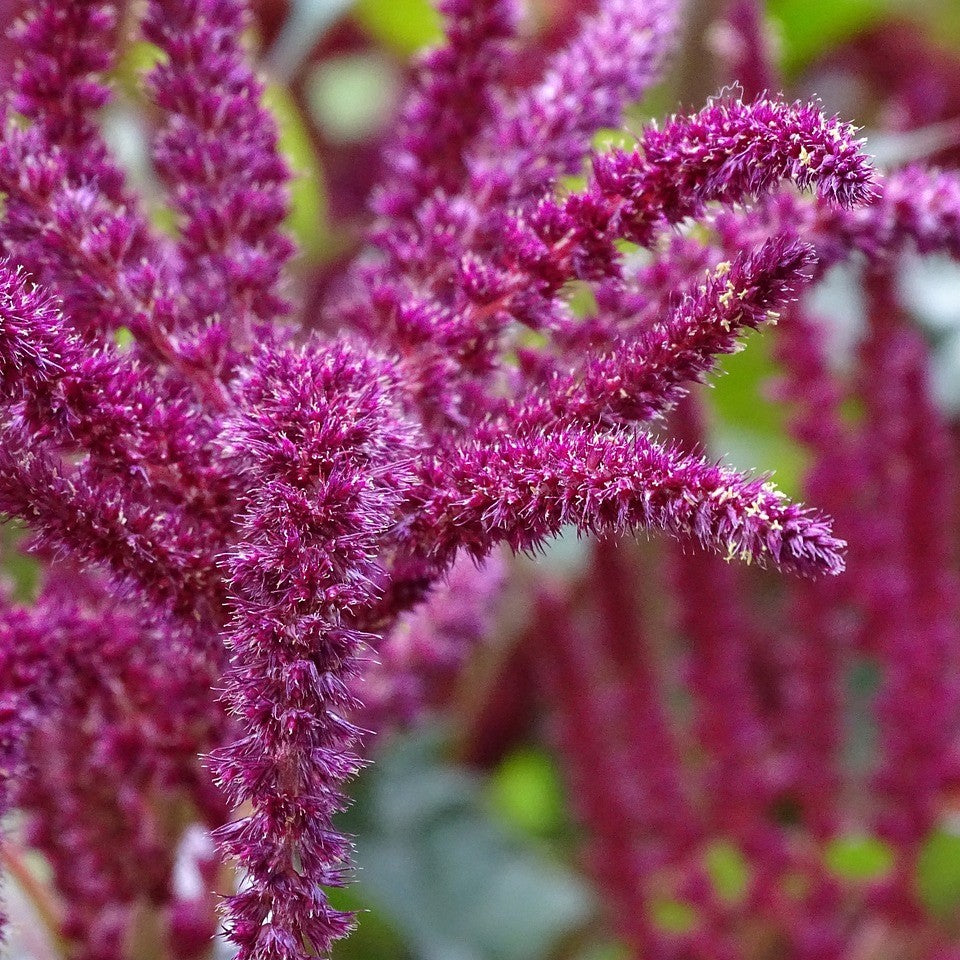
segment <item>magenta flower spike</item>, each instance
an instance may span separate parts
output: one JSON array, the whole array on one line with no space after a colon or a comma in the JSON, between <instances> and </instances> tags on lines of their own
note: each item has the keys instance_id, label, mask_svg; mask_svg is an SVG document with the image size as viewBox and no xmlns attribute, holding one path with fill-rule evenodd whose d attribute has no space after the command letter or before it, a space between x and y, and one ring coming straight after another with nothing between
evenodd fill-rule
<instances>
[{"instance_id":1,"label":"magenta flower spike","mask_svg":"<svg viewBox=\"0 0 960 960\"><path fill-rule=\"evenodd\" d=\"M638 100L660 78L667 56L675 46L680 6L675 0L654 0L640 5L629 0L600 0L593 15L583 18L578 34L550 60L541 82L517 97L506 109L498 124L488 126L477 148L477 176L495 183L502 194L513 200L529 203L543 196L561 175L578 173L596 131L619 125L625 108Z\"/></svg>"},{"instance_id":2,"label":"magenta flower spike","mask_svg":"<svg viewBox=\"0 0 960 960\"><path fill-rule=\"evenodd\" d=\"M573 235L564 241L562 259L552 250L554 260L576 264L573 274L585 278L607 273L615 252L604 248L616 238L649 245L657 229L703 215L708 202L735 205L765 193L787 179L801 189L813 188L820 198L843 207L857 206L873 198L873 174L849 125L825 116L813 104L788 104L762 99L749 103L718 98L693 117L674 117L661 128L647 129L634 152L619 150L593 157L593 178L587 190L570 196L561 204L546 204L533 216L534 230L543 238Z\"/></svg>"},{"instance_id":3,"label":"magenta flower spike","mask_svg":"<svg viewBox=\"0 0 960 960\"><path fill-rule=\"evenodd\" d=\"M226 641L232 653L227 704L243 731L242 738L212 754L215 777L234 804L253 803L253 813L220 829L222 848L245 869L249 885L229 899L227 927L243 958L322 956L352 925L352 918L329 906L321 886L342 884L348 865L349 843L335 832L331 818L344 804L338 787L360 768L354 750L360 731L346 716L355 708L348 684L357 671L367 638L351 626L351 616L375 599L381 574L377 557L396 522L403 489L411 480L409 464L416 433L403 416L395 367L344 346L328 350L263 352L242 384L239 408L224 430L225 449L252 482L239 540L227 563L231 614Z\"/></svg>"},{"instance_id":4,"label":"magenta flower spike","mask_svg":"<svg viewBox=\"0 0 960 960\"><path fill-rule=\"evenodd\" d=\"M71 175L101 177L110 168L93 114L110 99L110 90L102 78L113 66L119 15L117 4L100 0L83 0L67 5L53 1L34 4L12 31L12 40L32 54L20 64L15 76L11 105L19 113L41 125L50 142L68 149L65 161L72 166ZM101 179L104 188L114 191L123 183L120 176Z\"/></svg>"},{"instance_id":5,"label":"magenta flower spike","mask_svg":"<svg viewBox=\"0 0 960 960\"><path fill-rule=\"evenodd\" d=\"M705 379L717 356L743 349L737 334L767 322L775 324L782 308L794 298L799 284L809 279L809 273L815 261L809 246L772 241L753 254L717 264L694 294L683 297L662 322L654 320L632 339L615 338L583 372L555 376L548 386L548 396L527 415L549 419L575 419L586 422L653 419L682 397L688 385Z\"/></svg>"},{"instance_id":6,"label":"magenta flower spike","mask_svg":"<svg viewBox=\"0 0 960 960\"><path fill-rule=\"evenodd\" d=\"M484 128L499 129L503 119L503 83L511 62L510 40L515 39L520 12L517 0L442 0L438 7L446 22L446 43L427 52L421 59L414 88L403 109L395 143L387 149L386 160L391 174L374 201L387 230L400 228L435 191L452 195L460 191L466 184L468 151Z\"/></svg>"},{"instance_id":7,"label":"magenta flower spike","mask_svg":"<svg viewBox=\"0 0 960 960\"><path fill-rule=\"evenodd\" d=\"M154 158L180 219L180 253L187 306L194 324L202 324L217 315L227 344L248 347L257 323L271 321L289 309L279 289L284 266L295 247L280 225L288 212L288 165L278 151L276 120L262 102L264 86L249 64L241 40L249 15L243 0L151 0L143 27L145 34L168 58L150 74L146 87L165 120L154 145Z\"/></svg>"},{"instance_id":8,"label":"magenta flower spike","mask_svg":"<svg viewBox=\"0 0 960 960\"><path fill-rule=\"evenodd\" d=\"M430 555L447 563L461 546L481 558L500 540L517 550L530 550L568 524L584 532L621 533L638 529L660 529L680 537L690 537L726 557L808 574L841 572L843 543L832 536L827 520L790 502L763 478L748 479L728 469L659 445L642 434L626 431L600 432L573 425L508 436L494 424L483 441L450 450L449 454L424 459L415 496L420 502L418 524L407 533L416 537L421 523L433 531Z\"/></svg>"}]
</instances>

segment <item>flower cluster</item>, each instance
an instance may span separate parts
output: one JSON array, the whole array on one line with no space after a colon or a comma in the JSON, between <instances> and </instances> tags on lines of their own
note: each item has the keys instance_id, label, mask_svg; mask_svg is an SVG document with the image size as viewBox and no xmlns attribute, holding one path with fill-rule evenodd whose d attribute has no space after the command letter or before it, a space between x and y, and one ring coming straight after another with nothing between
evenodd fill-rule
<instances>
[{"instance_id":1,"label":"flower cluster","mask_svg":"<svg viewBox=\"0 0 960 960\"><path fill-rule=\"evenodd\" d=\"M533 552L568 526L586 534L667 533L677 595L689 597L682 628L698 651L690 672L711 800L707 827L687 806L680 764L642 636L626 615L621 557L597 546L606 629L583 641L560 629L549 670L586 819L601 825L594 865L638 948L681 957L632 905L717 830L746 844L769 869L756 895L772 899L797 863L762 829L761 804L775 801L765 708L748 689L754 647L735 603L740 575L718 557L793 575L792 603L828 632L827 611L854 598L878 621L894 606L900 615L862 641L898 667L884 693L883 831L908 845L924 835L942 786L945 739L929 732L954 706L942 666L951 656L953 584L940 557L913 548L895 512L850 550L861 566L837 589L847 548L824 513L791 501L766 478L745 475L698 452L701 436L683 399L748 332L783 318L785 358L816 366L796 298L824 267L860 253L879 269L902 248L960 249L957 181L913 168L880 183L851 127L811 104L729 94L640 132L634 149L593 151L591 142L658 78L679 28L675 0L601 0L531 86L516 81L524 41L514 0L440 0L448 39L424 57L388 143L365 244L321 305L308 311L287 266L295 247L284 230L290 173L245 37L249 13L243 0L148 0L142 17L108 0L33 0L14 34L21 59L6 96L0 150L0 510L28 530L22 547L40 562L42 584L32 605L8 595L0 610L0 812L21 811L23 841L49 860L57 899L44 908L56 944L76 960L125 960L151 929L177 960L196 957L216 927L207 897L178 891L173 868L193 823L212 831L225 866L202 866L224 896L223 925L241 960L297 960L324 955L354 924L326 895L350 876L351 844L334 823L348 782L364 763L364 732L405 720L434 699L485 632L502 578L497 547ZM945 448L896 412L931 410L909 328L878 323L865 354L863 456L868 494L912 512L936 543L949 496ZM115 55L135 35L158 53L142 84L152 126L152 163L176 227L159 231L103 139L95 112L110 100ZM820 648L794 666L797 695L776 717L811 730L786 773L803 816L817 819L831 790ZM803 410L804 430L823 457L814 500L848 517L831 431L845 428L835 407ZM584 318L570 304L578 287L593 291L597 311ZM905 706L921 689L938 710L919 721ZM909 901L902 877L885 892L891 910ZM636 857L617 845L639 823ZM3 861L29 873L12 841ZM589 169L584 186L569 189L563 178ZM596 691L634 681L602 704ZM544 591L543 603L562 609L566 598ZM702 908L726 916L707 893Z\"/></svg>"}]
</instances>

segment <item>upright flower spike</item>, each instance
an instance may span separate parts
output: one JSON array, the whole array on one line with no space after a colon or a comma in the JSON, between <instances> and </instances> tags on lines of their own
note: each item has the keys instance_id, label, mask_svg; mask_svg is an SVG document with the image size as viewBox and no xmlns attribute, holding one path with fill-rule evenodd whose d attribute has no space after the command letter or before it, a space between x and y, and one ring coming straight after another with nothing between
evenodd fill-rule
<instances>
[{"instance_id":1,"label":"upright flower spike","mask_svg":"<svg viewBox=\"0 0 960 960\"><path fill-rule=\"evenodd\" d=\"M601 731L609 730L618 745L611 753L620 757L620 772L614 787L633 819L634 842L641 848L644 839L662 838L681 851L697 839L702 827L699 816L690 808L690 799L683 783L679 749L662 692L665 683L658 654L637 615L641 598L632 577L637 563L636 551L627 543L601 537L591 548L590 572L595 618L595 638L584 646L581 660L594 659L598 683L583 693L586 698L596 700L600 712L610 711L601 724ZM644 869L642 849L636 849L632 857L635 880L649 871ZM688 811L684 817L676 818L676 809ZM605 696L598 691L609 688Z\"/></svg>"},{"instance_id":2,"label":"upright flower spike","mask_svg":"<svg viewBox=\"0 0 960 960\"><path fill-rule=\"evenodd\" d=\"M673 542L668 559L679 629L687 644L687 678L694 701L696 738L704 755L702 793L709 828L717 835L729 837L749 848L764 842L766 811L773 798L768 732L764 729L751 678L751 640L756 631L743 600L745 585L738 568L722 564L713 555ZM675 410L672 421L688 447L702 442L705 421L695 396L690 396Z\"/></svg>"},{"instance_id":3,"label":"upright flower spike","mask_svg":"<svg viewBox=\"0 0 960 960\"><path fill-rule=\"evenodd\" d=\"M80 0L75 3L38 2L10 32L22 56L15 75L10 106L32 121L27 131L5 111L0 161L8 211L0 235L8 251L16 248L16 261L65 301L71 320L88 333L111 332L125 324L148 348L173 361L179 358L164 332L171 324L169 313L173 310L164 277L172 252L149 229L125 183L123 173L107 149L92 111L109 100L108 70L112 67L119 33L117 4Z\"/></svg>"},{"instance_id":4,"label":"upright flower spike","mask_svg":"<svg viewBox=\"0 0 960 960\"><path fill-rule=\"evenodd\" d=\"M543 676L575 810L584 827L587 868L597 883L612 927L636 957L685 957L736 958L736 939L730 935L729 908L712 889L701 857L710 825L693 795L668 707L659 646L644 635L633 594L636 560L626 545L600 541L593 552L590 584L593 588L581 610L543 590L538 597L538 615L543 625L538 670ZM676 897L691 913L689 928L673 933L658 921L658 907ZM580 627L585 613L590 615L589 626Z\"/></svg>"},{"instance_id":5,"label":"upright flower spike","mask_svg":"<svg viewBox=\"0 0 960 960\"><path fill-rule=\"evenodd\" d=\"M960 656L960 631L956 627L960 587L954 563L955 546L949 533L955 513L956 462L942 417L930 399L925 353L918 333L905 326L888 291L889 278L877 275L871 282L871 333L862 350L865 363L863 393L869 429L864 447L877 508L889 510L875 556L863 558L881 588L874 591L876 635L871 639L884 668L884 680L876 707L882 758L875 776L881 807L877 818L883 833L908 850L920 843L937 821L944 791L957 777L954 728L960 709L960 692L951 668ZM916 710L917 695L929 704L927 710Z\"/></svg>"},{"instance_id":6,"label":"upright flower spike","mask_svg":"<svg viewBox=\"0 0 960 960\"><path fill-rule=\"evenodd\" d=\"M799 815L812 834L825 840L837 833L844 726L843 705L843 673L849 669L850 643L843 638L844 606L855 595L857 574L850 572L851 560L846 575L831 582L792 583L786 590L788 617L795 626L784 643L787 691L781 711L789 769L789 790L797 805ZM844 391L828 367L828 349L821 324L807 313L802 304L788 309L773 341L774 357L784 371L776 386L777 396L793 406L787 428L813 459L804 479L804 492L833 513L836 527L856 544L855 554L864 547L857 535L856 518L862 516L864 492L869 486L855 436L842 414Z\"/></svg>"},{"instance_id":7,"label":"upright flower spike","mask_svg":"<svg viewBox=\"0 0 960 960\"><path fill-rule=\"evenodd\" d=\"M226 327L228 341L236 347L249 346L256 323L273 320L289 308L279 289L281 272L295 247L280 227L288 209L289 168L278 150L276 122L261 101L264 87L250 66L241 41L248 13L244 0L150 0L143 33L168 56L148 77L147 89L166 119L155 144L154 159L181 219L183 279L194 324L216 315Z\"/></svg>"},{"instance_id":8,"label":"upright flower spike","mask_svg":"<svg viewBox=\"0 0 960 960\"><path fill-rule=\"evenodd\" d=\"M0 235L5 254L62 301L69 319L87 336L105 339L121 328L129 330L152 361L168 365L216 408L226 403L222 388L211 379L209 358L192 350L173 335L185 299L172 279L172 264L165 245L158 244L144 217L124 200L119 202L86 179L72 180L65 151L49 142L38 127L24 130L8 119L0 143L0 187L5 193L6 207Z\"/></svg>"},{"instance_id":9,"label":"upright flower spike","mask_svg":"<svg viewBox=\"0 0 960 960\"><path fill-rule=\"evenodd\" d=\"M447 26L445 43L425 53L398 124L384 152L385 181L373 196L373 208L379 215L370 239L387 257L385 264L359 269L351 279L360 303L374 306L382 333L398 335L391 346L399 346L407 328L433 324L431 313L443 316L445 306L425 304L421 319L402 301L409 286L422 287L435 271L437 259L447 260L464 237L474 232L485 211L468 183L468 154L478 134L486 125L499 126L504 95L501 84L509 70L520 12L517 0L444 0L438 5ZM403 320L390 317L391 308L407 314ZM424 366L443 366L435 357L424 361ZM361 308L360 317L367 321L366 310Z\"/></svg>"},{"instance_id":10,"label":"upright flower spike","mask_svg":"<svg viewBox=\"0 0 960 960\"><path fill-rule=\"evenodd\" d=\"M103 78L113 65L119 16L116 3L99 0L74 0L69 4L46 0L30 7L11 31L11 38L21 56L13 80L12 108L27 119L41 125L46 140L65 149L71 178L95 178L99 187L118 200L122 191L122 177L108 159L93 113L108 102L111 93Z\"/></svg>"},{"instance_id":11,"label":"upright flower spike","mask_svg":"<svg viewBox=\"0 0 960 960\"><path fill-rule=\"evenodd\" d=\"M489 127L482 139L474 163L477 178L496 184L500 193L513 202L527 203L540 199L562 175L578 173L596 131L619 125L625 108L637 101L659 79L664 63L674 47L681 5L675 0L652 0L640 4L630 0L599 0L595 14L584 19L578 35L550 61L542 81L516 98L507 110L505 121Z\"/></svg>"},{"instance_id":12,"label":"upright flower spike","mask_svg":"<svg viewBox=\"0 0 960 960\"><path fill-rule=\"evenodd\" d=\"M234 805L251 803L254 812L219 831L224 851L242 865L247 886L228 900L227 928L243 960L294 960L328 953L332 943L351 929L353 919L330 906L321 887L343 883L351 845L333 829L331 818L345 803L338 789L361 765L354 752L359 730L345 718L356 708L347 684L358 671L366 637L351 627L351 617L374 602L382 576L377 562L397 518L402 488L408 481L412 433L400 409L396 373L389 364L345 346L298 352L265 350L243 383L239 409L224 434L227 453L237 458L250 490L239 540L227 563L232 612L228 642L232 655L226 699L245 736L212 756L216 776Z\"/></svg>"},{"instance_id":13,"label":"upright flower spike","mask_svg":"<svg viewBox=\"0 0 960 960\"><path fill-rule=\"evenodd\" d=\"M414 88L403 109L394 143L387 149L385 160L391 174L375 198L376 211L386 220L385 229L392 231L403 228L408 217L437 190L451 195L461 192L466 183L468 152L481 128L500 126L503 92L498 88L510 65L510 41L515 38L519 13L517 0L440 0L439 11L446 19L446 43L424 54L417 72Z\"/></svg>"},{"instance_id":14,"label":"upright flower spike","mask_svg":"<svg viewBox=\"0 0 960 960\"><path fill-rule=\"evenodd\" d=\"M653 944L657 935L645 909L637 909L654 863L660 864L665 845L651 825L662 825L662 809L648 793L672 781L677 771L669 768L669 759L654 750L645 750L644 777L630 779L639 784L643 797L638 803L637 791L624 789L625 769L620 751L625 724L623 698L611 695L611 687L621 694L625 685L616 681L625 671L621 662L614 671L604 642L610 638L605 631L599 638L586 631L578 630L568 604L542 586L537 601L538 622L551 625L549 636L540 637L544 652L535 663L551 705L551 731L555 745L559 748L574 807L574 813L587 832L587 867L604 896L604 904L615 930L636 952ZM647 723L658 720L659 701L648 702L639 717L630 717L629 730L647 732ZM683 830L695 830L696 816L692 810L689 817L671 819L668 830L682 823ZM635 659L643 656L643 651L633 651Z\"/></svg>"}]
</instances>

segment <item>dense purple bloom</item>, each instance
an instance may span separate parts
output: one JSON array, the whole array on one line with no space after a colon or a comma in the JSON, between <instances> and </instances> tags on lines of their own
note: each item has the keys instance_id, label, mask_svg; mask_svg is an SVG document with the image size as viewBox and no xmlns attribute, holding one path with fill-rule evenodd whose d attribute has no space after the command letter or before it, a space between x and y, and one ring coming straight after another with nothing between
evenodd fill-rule
<instances>
[{"instance_id":1,"label":"dense purple bloom","mask_svg":"<svg viewBox=\"0 0 960 960\"><path fill-rule=\"evenodd\" d=\"M872 198L872 171L860 152L851 127L835 118L826 118L815 106L798 103L790 105L765 99L752 102L718 99L694 116L672 118L661 129L653 128L642 136L636 152L615 151L595 163L596 187L602 195L623 198L627 203L617 214L624 223L625 237L641 244L648 241L651 228L660 222L673 223L701 214L705 204L713 200L733 204L770 189L781 180L790 180L801 188L813 187L819 196L842 206L856 205Z\"/></svg>"},{"instance_id":2,"label":"dense purple bloom","mask_svg":"<svg viewBox=\"0 0 960 960\"><path fill-rule=\"evenodd\" d=\"M559 292L573 279L593 281L620 276L618 239L650 244L657 230L703 213L708 202L741 203L789 178L802 187L815 186L824 197L850 205L870 198L871 173L848 128L805 105L785 105L763 100L752 103L718 101L692 117L676 117L661 130L651 128L642 135L638 151L593 156L594 173L586 189L558 200L547 196L528 210L480 210L469 196L432 197L424 203L414 229L388 239L389 263L362 274L368 290L348 309L358 324L410 357L411 374L422 403L433 406L432 417L448 428L489 408L500 355L508 346L514 323L549 331L569 321ZM436 260L449 264L437 272Z\"/></svg>"},{"instance_id":3,"label":"dense purple bloom","mask_svg":"<svg viewBox=\"0 0 960 960\"><path fill-rule=\"evenodd\" d=\"M668 0L652 0L641 5L630 0L604 0L593 15L584 19L576 36L549 63L542 81L515 99L497 125L487 128L476 147L476 179L514 201L535 201L564 174L578 173L595 131L619 125L625 107L638 100L658 78L678 32L678 5Z\"/></svg>"},{"instance_id":4,"label":"dense purple bloom","mask_svg":"<svg viewBox=\"0 0 960 960\"><path fill-rule=\"evenodd\" d=\"M772 241L750 255L739 255L734 262L720 262L694 294L684 296L662 321L655 319L630 339L618 337L603 345L605 350L583 370L555 376L548 384L548 398L526 415L578 420L589 422L604 420L649 420L673 404L692 383L703 380L713 363L713 357L741 349L738 333L769 321L775 324L781 308L792 298L814 261L811 250L803 245Z\"/></svg>"},{"instance_id":5,"label":"dense purple bloom","mask_svg":"<svg viewBox=\"0 0 960 960\"><path fill-rule=\"evenodd\" d=\"M534 86L518 90L511 69L519 12L513 0L443 0L448 40L426 56L390 142L368 243L325 308L324 336L289 322L288 166L242 37L249 16L242 0L151 0L137 29L163 53L144 81L158 127L152 157L177 224L173 239L156 231L102 141L93 111L107 102L119 8L111 3L37 3L16 33L23 47L0 142L3 262L0 266L0 512L23 521L46 576L38 605L2 609L0 663L15 680L0 687L0 799L27 812L29 841L49 858L66 913L56 933L77 957L123 960L138 905L147 904L185 955L205 933L205 898L179 899L171 882L174 858L155 805L183 801L237 871L225 889L225 930L244 960L297 960L326 954L355 922L326 898L350 873L351 843L333 823L362 758L361 722L375 727L429 704L485 633L501 578L492 555L501 544L532 553L566 527L597 535L667 532L675 541L678 592L692 596L715 560L685 547L812 578L843 571L845 546L824 514L790 501L771 484L646 433L740 338L788 308L814 269L818 224L769 228L788 182L817 196L796 203L861 248L883 231L921 236L924 209L950 206L948 185L911 214L892 180L874 207L874 174L850 127L807 104L727 97L642 131L636 149L594 153L590 142L656 79L676 29L676 3L603 0ZM606 866L624 910L715 829L768 849L729 812L771 788L750 766L770 745L757 731L761 706L747 697L716 731L701 714L698 734L716 762L703 779L717 791L709 816L692 810L642 634L632 623L624 559L607 543L596 548L602 629L593 660L567 629L551 677L570 715L560 718L583 781L594 762L612 778L586 794L584 811L668 842ZM733 572L711 584L716 623L688 615L682 627L703 656L690 682L707 711L748 688L749 642L724 661L720 631L739 630ZM703 869L686 874L711 922L708 943L728 953L723 906L703 887ZM580 324L568 294L577 281L597 291L598 315ZM946 625L946 596L923 594L921 558L910 558L932 623ZM664 239L691 220L715 229L716 243ZM906 736L914 758L918 730L890 721L890 757ZM622 242L649 253L647 288ZM590 164L585 188L564 192L558 180ZM610 679L605 658L635 679L628 689ZM604 834L596 864L616 853L616 835ZM921 469L935 474L943 452L932 445ZM635 941L661 943L643 916ZM735 257L719 253L731 236L743 239ZM612 690L609 702L596 702L593 679ZM930 662L914 679L936 686ZM640 768L652 783L630 786ZM617 728L612 753L602 730Z\"/></svg>"},{"instance_id":6,"label":"dense purple bloom","mask_svg":"<svg viewBox=\"0 0 960 960\"><path fill-rule=\"evenodd\" d=\"M366 638L350 626L351 615L375 598L380 577L378 555L396 522L403 492L413 479L408 461L416 449L416 432L403 415L396 367L345 346L299 353L264 351L242 382L237 411L226 426L223 443L249 481L251 491L241 524L240 539L228 562L231 616L227 641L232 653L227 704L246 735L213 755L215 776L235 806L251 801L255 812L220 830L221 845L245 867L250 885L229 901L228 928L243 957L295 957L313 949L322 955L352 926L351 918L330 908L320 886L341 883L350 845L334 831L331 817L344 803L336 788L359 769L353 751L359 731L346 717L354 705L347 683L357 673Z\"/></svg>"},{"instance_id":7,"label":"dense purple bloom","mask_svg":"<svg viewBox=\"0 0 960 960\"><path fill-rule=\"evenodd\" d=\"M479 557L487 553L492 543L504 540L517 550L530 549L568 524L589 532L625 532L636 529L662 529L676 536L694 538L722 555L802 573L841 572L843 543L832 537L827 520L791 503L764 478L748 479L728 469L659 445L644 435L624 431L602 432L567 425L510 436L494 425L482 442L467 445L435 458L423 458L414 495L421 503L418 522L407 533L416 538L431 530L430 553L443 563L462 546Z\"/></svg>"},{"instance_id":8,"label":"dense purple bloom","mask_svg":"<svg viewBox=\"0 0 960 960\"><path fill-rule=\"evenodd\" d=\"M263 85L248 63L240 38L248 18L243 0L152 0L143 26L145 35L168 56L148 77L147 88L165 120L154 146L154 159L181 220L182 289L195 325L217 316L221 337L205 331L208 344L248 348L257 322L273 320L288 308L278 289L283 268L295 247L280 227L288 208L286 186L291 173L278 152L276 122L262 103Z\"/></svg>"},{"instance_id":9,"label":"dense purple bloom","mask_svg":"<svg viewBox=\"0 0 960 960\"><path fill-rule=\"evenodd\" d=\"M137 606L118 604L102 583L85 579L65 566L56 568L33 609L24 609L8 602L3 607L5 707L0 723L0 741L4 748L4 791L10 790L18 808L25 812L31 844L44 852L69 903L62 934L82 945L79 956L121 957L139 896L162 900L169 880L169 855L151 797L192 791L203 782L197 754L215 739L220 720L209 706L208 686L216 677L204 650L171 621L141 622ZM169 647L174 658L157 658L153 653L160 642ZM105 830L113 837L111 846L100 843Z\"/></svg>"},{"instance_id":10,"label":"dense purple bloom","mask_svg":"<svg viewBox=\"0 0 960 960\"><path fill-rule=\"evenodd\" d=\"M82 0L66 5L53 1L34 4L11 32L11 39L22 49L32 51L29 60L22 62L16 72L11 106L19 113L37 123L50 143L69 149L64 159L73 177L96 176L102 189L111 192L116 200L122 187L122 177L111 169L92 112L109 101L110 91L101 78L112 67L119 13L114 4L97 0Z\"/></svg>"},{"instance_id":11,"label":"dense purple bloom","mask_svg":"<svg viewBox=\"0 0 960 960\"><path fill-rule=\"evenodd\" d=\"M454 194L463 186L467 173L467 150L483 128L500 129L505 95L502 85L510 64L509 41L515 37L520 13L517 0L443 0L438 7L446 19L446 43L426 53L420 61L415 88L404 107L396 143L386 153L391 176L381 187L376 202L377 210L389 223L388 229L395 229L436 191Z\"/></svg>"},{"instance_id":12,"label":"dense purple bloom","mask_svg":"<svg viewBox=\"0 0 960 960\"><path fill-rule=\"evenodd\" d=\"M107 343L93 350L63 316L57 305L30 286L22 272L0 264L0 301L4 322L0 337L0 390L7 401L21 402L20 412L24 425L60 448L83 450L100 468L125 474L136 471L152 479L162 469L166 485L184 487L193 484L206 488L213 477L211 471L204 475L197 446L205 426L185 397L156 377L154 371Z\"/></svg>"}]
</instances>

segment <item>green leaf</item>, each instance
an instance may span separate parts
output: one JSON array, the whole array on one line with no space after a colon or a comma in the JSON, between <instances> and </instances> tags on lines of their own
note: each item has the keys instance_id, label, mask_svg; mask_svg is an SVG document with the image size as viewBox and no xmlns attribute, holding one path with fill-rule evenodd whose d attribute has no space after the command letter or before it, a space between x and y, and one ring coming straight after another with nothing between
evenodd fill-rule
<instances>
[{"instance_id":1,"label":"green leaf","mask_svg":"<svg viewBox=\"0 0 960 960\"><path fill-rule=\"evenodd\" d=\"M651 902L650 907L650 914L652 922L664 932L679 935L691 932L696 926L698 919L698 913L692 906L681 901L670 899L659 899Z\"/></svg>"},{"instance_id":2,"label":"green leaf","mask_svg":"<svg viewBox=\"0 0 960 960\"><path fill-rule=\"evenodd\" d=\"M729 903L737 903L742 902L746 894L750 878L750 867L740 850L736 845L728 841L721 840L710 844L706 854L706 867L714 887L719 897Z\"/></svg>"},{"instance_id":3,"label":"green leaf","mask_svg":"<svg viewBox=\"0 0 960 960\"><path fill-rule=\"evenodd\" d=\"M784 418L783 405L772 402L763 395L765 385L777 372L770 353L771 340L764 331L748 332L742 337L743 349L736 353L719 357L716 372L710 375L709 382L714 386L709 395L718 417L727 423L747 425L751 431L762 433L775 433L782 430Z\"/></svg>"},{"instance_id":4,"label":"green leaf","mask_svg":"<svg viewBox=\"0 0 960 960\"><path fill-rule=\"evenodd\" d=\"M311 113L328 139L343 143L368 140L388 123L395 98L392 92L397 85L397 69L383 57L363 54L332 58L315 66L307 78L306 93Z\"/></svg>"},{"instance_id":5,"label":"green leaf","mask_svg":"<svg viewBox=\"0 0 960 960\"><path fill-rule=\"evenodd\" d=\"M844 40L848 39L883 15L892 5L886 0L833 0L817 3L810 0L768 0L768 11L771 18L779 24L782 43L783 65L788 73L794 72L808 62Z\"/></svg>"},{"instance_id":6,"label":"green leaf","mask_svg":"<svg viewBox=\"0 0 960 960\"><path fill-rule=\"evenodd\" d=\"M631 150L637 145L637 136L630 131L621 129L603 128L595 133L592 140L592 149L598 152L604 152L618 149Z\"/></svg>"},{"instance_id":7,"label":"green leaf","mask_svg":"<svg viewBox=\"0 0 960 960\"><path fill-rule=\"evenodd\" d=\"M164 52L157 46L144 40L136 40L126 45L114 70L113 79L126 95L136 100L142 96L141 84L143 76L167 58Z\"/></svg>"},{"instance_id":8,"label":"green leaf","mask_svg":"<svg viewBox=\"0 0 960 960\"><path fill-rule=\"evenodd\" d=\"M357 803L340 822L356 836L359 884L364 900L374 906L417 957L465 960L539 960L589 919L594 909L588 889L565 866L548 858L539 846L525 841L491 817L483 783L463 768L442 760L443 740L436 732L396 738L382 745L373 767L357 782Z\"/></svg>"},{"instance_id":9,"label":"green leaf","mask_svg":"<svg viewBox=\"0 0 960 960\"><path fill-rule=\"evenodd\" d=\"M42 572L37 558L22 552L19 548L27 533L27 529L20 520L10 520L0 524L0 542L3 558L3 572L10 582L12 599L23 604L34 600Z\"/></svg>"},{"instance_id":10,"label":"green leaf","mask_svg":"<svg viewBox=\"0 0 960 960\"><path fill-rule=\"evenodd\" d=\"M955 917L960 906L960 834L940 829L932 833L922 847L917 865L917 883L921 901L931 913L945 919Z\"/></svg>"},{"instance_id":11,"label":"green leaf","mask_svg":"<svg viewBox=\"0 0 960 960\"><path fill-rule=\"evenodd\" d=\"M442 38L441 24L439 15L429 0L358 0L354 11L356 19L374 39L394 49L407 57L424 46L438 42Z\"/></svg>"},{"instance_id":12,"label":"green leaf","mask_svg":"<svg viewBox=\"0 0 960 960\"><path fill-rule=\"evenodd\" d=\"M363 894L362 886L354 884L344 888L331 888L327 892L331 903L335 909L356 913L358 926L350 936L336 943L332 952L332 960L368 960L372 957L382 960L410 960L411 955L402 938L381 912L371 908Z\"/></svg>"},{"instance_id":13,"label":"green leaf","mask_svg":"<svg viewBox=\"0 0 960 960\"><path fill-rule=\"evenodd\" d=\"M788 495L797 496L807 461L804 452L786 432L787 405L771 400L767 393L767 386L777 371L770 354L770 334L761 330L745 337L746 348L737 353L721 357L717 372L708 379L713 388L703 392L715 415L710 438L710 451L742 471L773 472L776 484Z\"/></svg>"},{"instance_id":14,"label":"green leaf","mask_svg":"<svg viewBox=\"0 0 960 960\"><path fill-rule=\"evenodd\" d=\"M316 157L305 121L291 95L283 86L272 84L265 89L264 104L273 114L278 124L280 150L287 159L294 174L290 189L291 203L286 225L297 241L302 254L309 259L320 259L330 242L326 221L326 200L323 175Z\"/></svg>"},{"instance_id":15,"label":"green leaf","mask_svg":"<svg viewBox=\"0 0 960 960\"><path fill-rule=\"evenodd\" d=\"M575 316L583 318L597 312L597 304L594 287L585 281L572 281L568 286L568 304L571 311Z\"/></svg>"},{"instance_id":16,"label":"green leaf","mask_svg":"<svg viewBox=\"0 0 960 960\"><path fill-rule=\"evenodd\" d=\"M564 800L558 773L549 755L544 751L524 746L507 756L492 777L489 790L492 806L501 819L527 833L544 836L555 833L564 821Z\"/></svg>"},{"instance_id":17,"label":"green leaf","mask_svg":"<svg viewBox=\"0 0 960 960\"><path fill-rule=\"evenodd\" d=\"M880 839L866 835L851 835L834 839L828 844L824 856L827 867L835 874L845 879L860 881L872 881L882 879L893 867L895 858L892 849Z\"/></svg>"},{"instance_id":18,"label":"green leaf","mask_svg":"<svg viewBox=\"0 0 960 960\"><path fill-rule=\"evenodd\" d=\"M605 943L591 943L585 946L583 950L575 955L575 960L630 960L631 952L625 944L617 942L609 942Z\"/></svg>"}]
</instances>

